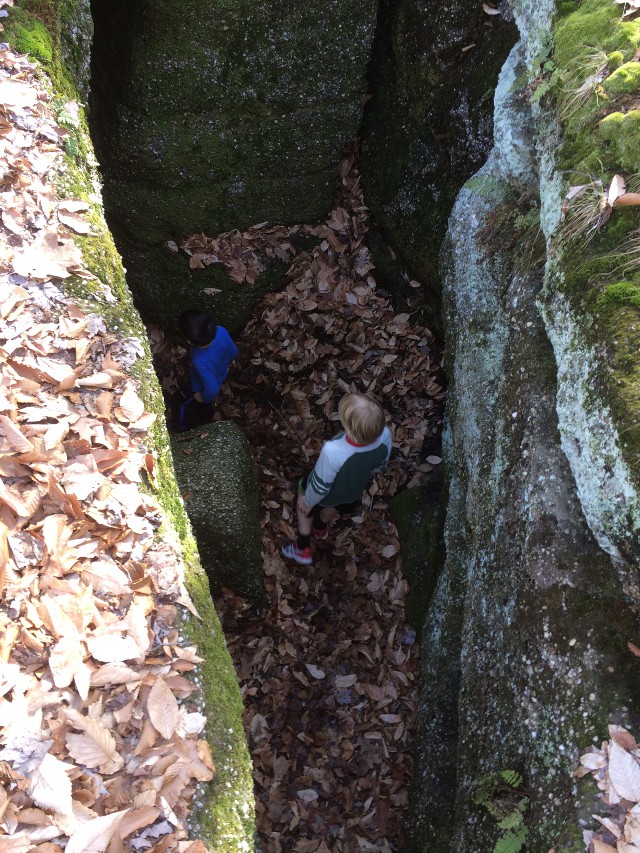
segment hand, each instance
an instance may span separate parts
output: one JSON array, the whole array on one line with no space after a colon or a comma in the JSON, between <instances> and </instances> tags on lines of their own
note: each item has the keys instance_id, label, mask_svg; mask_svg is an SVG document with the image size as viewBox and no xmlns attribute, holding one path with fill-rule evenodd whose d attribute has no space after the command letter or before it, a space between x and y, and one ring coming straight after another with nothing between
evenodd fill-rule
<instances>
[{"instance_id":1,"label":"hand","mask_svg":"<svg viewBox=\"0 0 640 853\"><path fill-rule=\"evenodd\" d=\"M203 401L200 392L196 392L195 394L194 392L194 398L198 403L202 403Z\"/></svg>"}]
</instances>

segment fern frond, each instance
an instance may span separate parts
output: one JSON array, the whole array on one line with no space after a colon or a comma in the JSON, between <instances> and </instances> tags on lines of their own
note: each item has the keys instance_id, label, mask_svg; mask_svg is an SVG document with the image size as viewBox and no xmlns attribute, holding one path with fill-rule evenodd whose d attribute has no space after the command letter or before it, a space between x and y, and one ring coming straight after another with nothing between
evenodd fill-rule
<instances>
[{"instance_id":1,"label":"fern frond","mask_svg":"<svg viewBox=\"0 0 640 853\"><path fill-rule=\"evenodd\" d=\"M519 853L522 849L526 841L528 831L526 827L522 826L516 831L509 831L499 839L494 848L493 853Z\"/></svg>"},{"instance_id":2,"label":"fern frond","mask_svg":"<svg viewBox=\"0 0 640 853\"><path fill-rule=\"evenodd\" d=\"M522 784L523 780L522 776L518 771L508 769L500 771L500 775L508 785L514 788L518 788Z\"/></svg>"}]
</instances>

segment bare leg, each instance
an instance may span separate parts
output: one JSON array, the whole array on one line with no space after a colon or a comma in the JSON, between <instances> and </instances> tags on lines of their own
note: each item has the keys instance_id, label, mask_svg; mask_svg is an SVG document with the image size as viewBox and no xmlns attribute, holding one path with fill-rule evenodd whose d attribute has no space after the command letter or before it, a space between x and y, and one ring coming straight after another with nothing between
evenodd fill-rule
<instances>
[{"instance_id":1,"label":"bare leg","mask_svg":"<svg viewBox=\"0 0 640 853\"><path fill-rule=\"evenodd\" d=\"M299 534L303 536L310 536L312 529L312 519L310 515L312 508L307 505L304 499L304 495L300 494L299 493L297 501L297 517Z\"/></svg>"}]
</instances>

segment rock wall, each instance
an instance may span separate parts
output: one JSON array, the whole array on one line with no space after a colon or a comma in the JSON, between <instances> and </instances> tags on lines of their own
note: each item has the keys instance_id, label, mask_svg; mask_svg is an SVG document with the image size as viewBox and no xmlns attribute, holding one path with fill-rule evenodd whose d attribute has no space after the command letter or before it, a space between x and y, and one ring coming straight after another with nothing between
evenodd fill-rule
<instances>
[{"instance_id":1,"label":"rock wall","mask_svg":"<svg viewBox=\"0 0 640 853\"><path fill-rule=\"evenodd\" d=\"M448 555L424 624L422 693L417 752L417 780L408 851L447 850L465 853L491 849L501 833L487 811L474 804L475 783L488 772L512 769L522 772L531 800L527 851L576 850L582 843L581 828L598 808L591 789L571 776L581 749L605 737L608 722L626 722L638 701L637 668L625 645L637 632L638 483L636 397L638 300L633 301L638 274L631 268L621 288L618 253L638 221L635 211L616 212L589 246L561 212L568 168L584 175L585 162L598 166L604 187L615 171L629 170L619 144L601 144L602 92L593 91L579 114L566 112L561 93L577 88L589 74L586 58L575 82L576 60L598 45L605 55L616 47L629 60L640 40L640 24L618 26L620 13L612 3L593 0L552 23L553 4L521 2L514 7L521 38L502 70L495 100L494 147L485 166L464 186L451 215L443 259L450 395L445 446L450 480L445 539Z\"/></svg>"},{"instance_id":2,"label":"rock wall","mask_svg":"<svg viewBox=\"0 0 640 853\"><path fill-rule=\"evenodd\" d=\"M126 285L122 264L105 221L92 149L82 110L78 109L79 91L88 84L81 71L89 67L83 52L92 39L86 3L81 0L67 0L57 3L24 5L16 17L2 18L6 29L2 36L40 61L52 81L52 100L58 107L58 122L67 128L66 154L57 173L52 191L55 197L88 201L90 233L84 236L72 235L91 277L71 276L63 281L66 297L90 315L97 315L105 322L109 333L128 355L129 371L147 410L159 415L148 434L149 469L153 471L147 487L157 497L164 518L157 535L169 543L184 564L184 581L201 619L196 619L185 608L179 625L182 638L189 644L196 644L203 661L194 674L202 690L197 695L208 720L204 734L210 746L216 770L214 781L198 788L189 822L195 838L201 838L211 853L239 853L253 850L254 808L251 764L242 723L242 702L231 658L228 653L175 478L163 413L163 400L152 365L146 333ZM51 285L52 299L60 282ZM66 63L76 48L76 60Z\"/></svg>"},{"instance_id":3,"label":"rock wall","mask_svg":"<svg viewBox=\"0 0 640 853\"><path fill-rule=\"evenodd\" d=\"M245 436L234 423L221 421L172 437L172 446L176 475L185 499L186 507L197 541L203 567L208 575L212 591L217 595L223 586L259 605L265 602L265 596L261 549L260 517L260 488L257 469Z\"/></svg>"},{"instance_id":4,"label":"rock wall","mask_svg":"<svg viewBox=\"0 0 640 853\"><path fill-rule=\"evenodd\" d=\"M437 326L441 291L438 257L448 217L459 188L486 159L492 140L492 96L498 72L518 34L507 6L501 6L502 14L488 16L479 3L462 0L445 4L430 0L384 0L381 5L380 20L370 73L371 99L367 106L362 131L362 176L367 200L374 217L403 266L422 282L434 322ZM385 253L382 249L373 255L377 267L384 267Z\"/></svg>"},{"instance_id":5,"label":"rock wall","mask_svg":"<svg viewBox=\"0 0 640 853\"><path fill-rule=\"evenodd\" d=\"M105 170L105 201L134 292L146 315L167 325L177 307L210 306L223 312L220 320L237 331L266 289L282 281L282 270L250 287L234 302L203 291L229 288L229 280L212 269L205 274L191 275L185 258L177 258L162 246L168 240L199 231L213 234L267 220L275 224L316 221L324 216L332 201L337 165L344 145L356 135L360 124L364 79L376 20L377 0L314 0L310 3L182 0L93 0L92 6L97 33L92 88L92 107L98 154Z\"/></svg>"}]
</instances>

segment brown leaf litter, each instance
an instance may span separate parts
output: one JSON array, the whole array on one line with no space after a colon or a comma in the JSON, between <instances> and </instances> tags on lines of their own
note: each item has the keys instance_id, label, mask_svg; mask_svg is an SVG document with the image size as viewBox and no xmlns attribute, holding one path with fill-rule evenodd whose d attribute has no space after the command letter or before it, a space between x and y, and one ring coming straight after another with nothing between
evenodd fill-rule
<instances>
[{"instance_id":1,"label":"brown leaf litter","mask_svg":"<svg viewBox=\"0 0 640 853\"><path fill-rule=\"evenodd\" d=\"M155 463L145 447L145 436L155 417L145 411L135 383L128 375L130 344L108 333L102 320L68 303L57 283L73 274L89 277L70 232L88 233L85 201L56 198L53 182L61 161L66 130L57 126L52 105L28 60L4 49L0 53L0 154L2 223L0 227L0 475L0 731L0 848L4 851L126 851L202 851L202 843L188 841L184 823L197 784L215 775L208 744L199 737L205 722L195 698L197 687L187 676L200 662L194 647L184 645L177 626L178 602L184 600L180 557L172 543L157 536L162 519L158 503L145 482Z\"/></svg>"},{"instance_id":2,"label":"brown leaf litter","mask_svg":"<svg viewBox=\"0 0 640 853\"><path fill-rule=\"evenodd\" d=\"M418 664L414 630L405 623L404 604L408 586L402 572L396 528L389 518L388 501L402 485L415 485L439 467L438 445L444 396L440 369L441 355L429 331L409 312L395 313L388 296L377 288L365 239L369 216L358 177L355 151L341 163L336 206L321 226L260 226L211 238L196 234L181 245L198 266L222 262L240 287L273 258L292 258L286 288L267 296L239 340L240 355L221 394L216 419L234 419L247 436L261 473L264 568L271 605L262 613L228 591L217 604L244 694L246 730L252 750L260 837L268 853L346 853L399 850L411 772L410 735L415 722ZM293 536L295 480L311 467L323 442L337 429L337 402L348 391L371 392L384 405L396 448L388 469L374 480L354 518L332 526L328 542L314 543L315 566L304 569L285 563L278 552L283 539ZM168 392L184 378L186 350L171 344L156 326L149 331L159 373ZM293 254L291 237L315 235L318 245L311 251Z\"/></svg>"}]
</instances>

